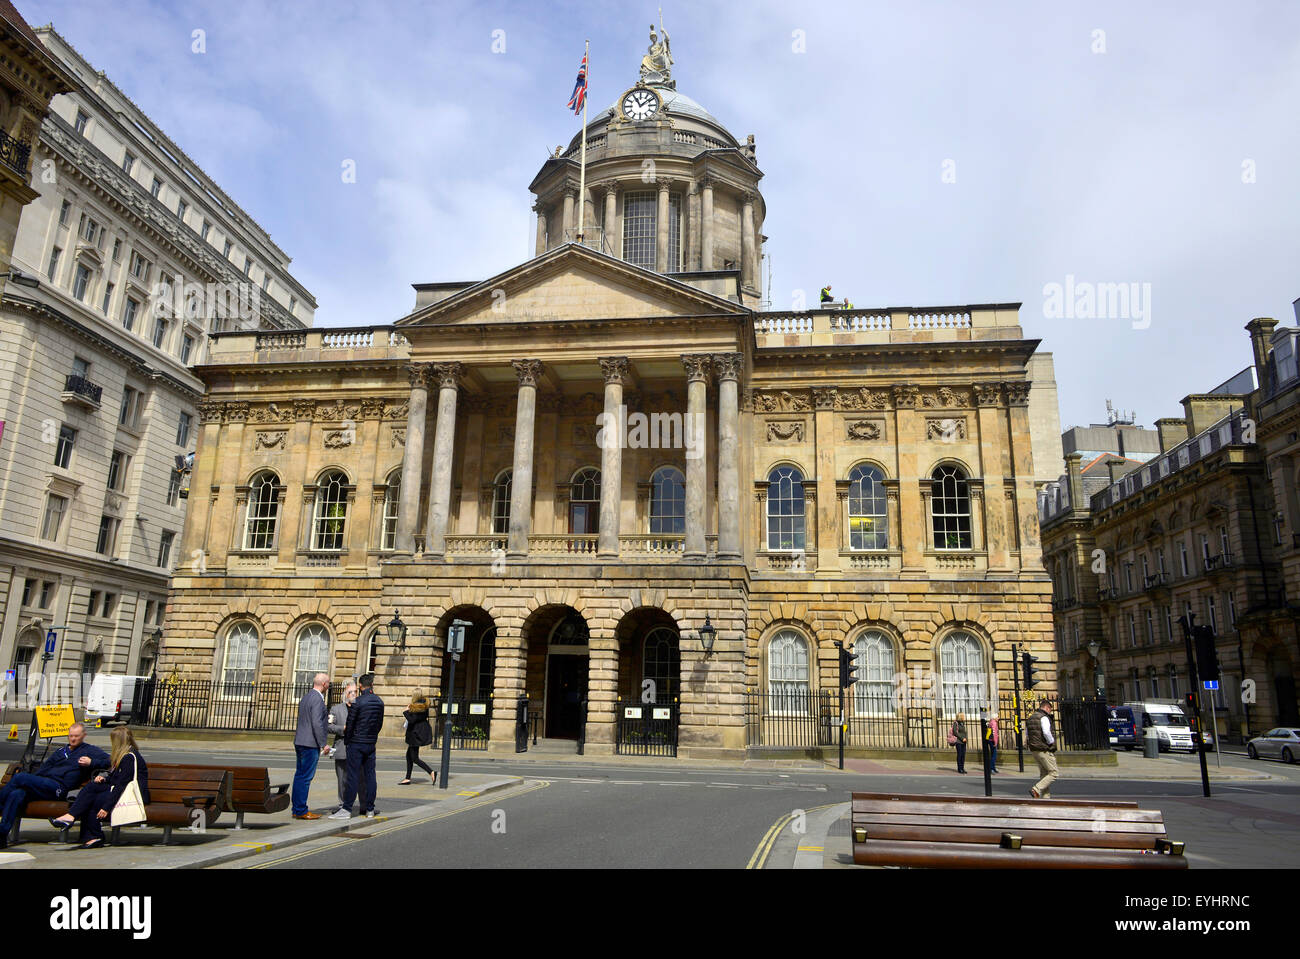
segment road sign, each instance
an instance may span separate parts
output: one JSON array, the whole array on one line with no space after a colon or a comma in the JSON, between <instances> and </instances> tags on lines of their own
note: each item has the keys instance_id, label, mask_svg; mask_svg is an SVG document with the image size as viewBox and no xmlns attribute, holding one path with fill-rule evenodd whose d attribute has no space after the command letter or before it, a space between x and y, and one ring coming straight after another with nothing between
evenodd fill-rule
<instances>
[{"instance_id":1,"label":"road sign","mask_svg":"<svg viewBox=\"0 0 1300 959\"><path fill-rule=\"evenodd\" d=\"M5 681L8 682L16 681L17 677L17 669L5 670Z\"/></svg>"},{"instance_id":2,"label":"road sign","mask_svg":"<svg viewBox=\"0 0 1300 959\"><path fill-rule=\"evenodd\" d=\"M40 738L57 738L66 736L69 728L75 721L72 705L59 705L55 706L38 706L35 710Z\"/></svg>"},{"instance_id":3,"label":"road sign","mask_svg":"<svg viewBox=\"0 0 1300 959\"><path fill-rule=\"evenodd\" d=\"M45 646L45 654L54 654L57 634L54 630L50 630L47 634Z\"/></svg>"},{"instance_id":4,"label":"road sign","mask_svg":"<svg viewBox=\"0 0 1300 959\"><path fill-rule=\"evenodd\" d=\"M1219 680L1205 680L1203 683L1204 688L1208 690L1217 690L1219 687Z\"/></svg>"}]
</instances>

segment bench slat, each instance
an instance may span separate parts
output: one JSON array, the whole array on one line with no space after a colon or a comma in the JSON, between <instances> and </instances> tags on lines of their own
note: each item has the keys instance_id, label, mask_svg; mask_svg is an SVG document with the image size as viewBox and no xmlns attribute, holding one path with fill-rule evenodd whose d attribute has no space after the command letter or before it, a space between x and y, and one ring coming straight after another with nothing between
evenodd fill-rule
<instances>
[{"instance_id":1,"label":"bench slat","mask_svg":"<svg viewBox=\"0 0 1300 959\"><path fill-rule=\"evenodd\" d=\"M855 792L851 794L852 800L875 800L942 803L963 802L994 804L1018 803L1023 800L1011 800L997 797L967 796L906 795L883 793L867 793ZM1041 806L1046 808L1085 805L1089 807L1138 809L1140 805L1136 801L1050 800L1032 800L1026 799L1022 802L1031 802L1036 806Z\"/></svg>"},{"instance_id":2,"label":"bench slat","mask_svg":"<svg viewBox=\"0 0 1300 959\"><path fill-rule=\"evenodd\" d=\"M881 841L869 840L865 843L854 843L854 863L862 865L896 865L937 868L1015 868L1038 869L1056 866L1067 868L1100 869L1187 869L1186 857L1163 854L1145 854L1106 849L1069 849L1034 847L1010 850L970 843L945 843Z\"/></svg>"},{"instance_id":3,"label":"bench slat","mask_svg":"<svg viewBox=\"0 0 1300 959\"><path fill-rule=\"evenodd\" d=\"M867 829L868 840L922 841L999 844L1003 833L1012 832L1020 836L1025 846L1055 846L1154 849L1158 840L1165 837L1164 831L1143 833L1125 832L1094 833L1045 829L1025 829L992 827L935 827L871 823L862 824L855 821L853 826L862 826Z\"/></svg>"},{"instance_id":4,"label":"bench slat","mask_svg":"<svg viewBox=\"0 0 1300 959\"><path fill-rule=\"evenodd\" d=\"M954 827L975 827L1002 826L1007 829L1021 829L1030 830L1044 828L1083 832L1091 832L1095 824L1092 820L1078 820L1048 819L1044 817L997 816L927 815L922 813L890 815L878 815L853 813L853 822L870 821L885 824L949 826ZM1107 829L1113 831L1165 833L1163 822L1127 823L1116 823L1106 822Z\"/></svg>"},{"instance_id":5,"label":"bench slat","mask_svg":"<svg viewBox=\"0 0 1300 959\"><path fill-rule=\"evenodd\" d=\"M1104 813L1104 821L1108 823L1135 822L1162 822L1160 811L1104 808L1100 810L1081 805L1049 808L1040 806L1033 802L1018 802L994 804L935 803L870 801L852 804L852 812L857 813L887 815L955 815L969 817L997 817L1008 816L1029 819L1072 820L1093 823L1097 811Z\"/></svg>"}]
</instances>

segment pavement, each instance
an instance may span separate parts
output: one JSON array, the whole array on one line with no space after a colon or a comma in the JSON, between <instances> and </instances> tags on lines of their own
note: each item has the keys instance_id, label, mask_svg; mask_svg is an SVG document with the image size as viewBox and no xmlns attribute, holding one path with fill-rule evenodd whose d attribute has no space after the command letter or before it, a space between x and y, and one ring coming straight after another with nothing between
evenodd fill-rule
<instances>
[{"instance_id":1,"label":"pavement","mask_svg":"<svg viewBox=\"0 0 1300 959\"><path fill-rule=\"evenodd\" d=\"M120 844L93 851L76 849L77 826L71 831L72 845L59 842L59 834L45 819L23 819L20 843L0 852L0 868L78 869L205 868L341 834L361 834L394 822L410 822L467 808L482 796L520 785L521 778L492 772L453 772L446 790L432 786L428 777L417 769L411 785L398 786L402 774L379 769L375 819L366 819L355 811L352 820L332 820L326 817L339 803L333 762L325 759L318 768L309 793L309 808L326 818L312 821L293 820L290 809L268 815L246 814L243 829L235 829L235 815L224 813L208 829L175 828L170 845L162 845L162 828L124 827ZM295 768L285 765L268 767L272 784L291 783ZM211 751L212 743L203 743L204 751ZM223 746L220 752L240 752Z\"/></svg>"}]
</instances>

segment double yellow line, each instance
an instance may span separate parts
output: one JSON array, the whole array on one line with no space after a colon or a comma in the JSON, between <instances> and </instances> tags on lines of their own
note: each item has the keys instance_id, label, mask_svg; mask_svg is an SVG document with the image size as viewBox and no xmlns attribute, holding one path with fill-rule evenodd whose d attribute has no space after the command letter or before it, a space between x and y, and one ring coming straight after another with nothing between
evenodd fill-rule
<instances>
[{"instance_id":1,"label":"double yellow line","mask_svg":"<svg viewBox=\"0 0 1300 959\"><path fill-rule=\"evenodd\" d=\"M795 816L795 812L791 812L778 819L769 829L761 840L745 868L750 869L763 869L772 849L783 830L792 822ZM839 805L841 803L832 803L801 810L805 817L812 813Z\"/></svg>"}]
</instances>

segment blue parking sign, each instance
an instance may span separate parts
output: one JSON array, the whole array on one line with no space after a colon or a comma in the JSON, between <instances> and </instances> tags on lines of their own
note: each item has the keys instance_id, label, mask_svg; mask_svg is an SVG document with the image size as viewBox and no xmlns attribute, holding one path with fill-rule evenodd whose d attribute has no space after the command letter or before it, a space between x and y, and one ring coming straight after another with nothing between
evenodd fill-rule
<instances>
[{"instance_id":1,"label":"blue parking sign","mask_svg":"<svg viewBox=\"0 0 1300 959\"><path fill-rule=\"evenodd\" d=\"M1217 690L1219 687L1219 680L1205 680L1203 683L1205 689L1210 690Z\"/></svg>"}]
</instances>

